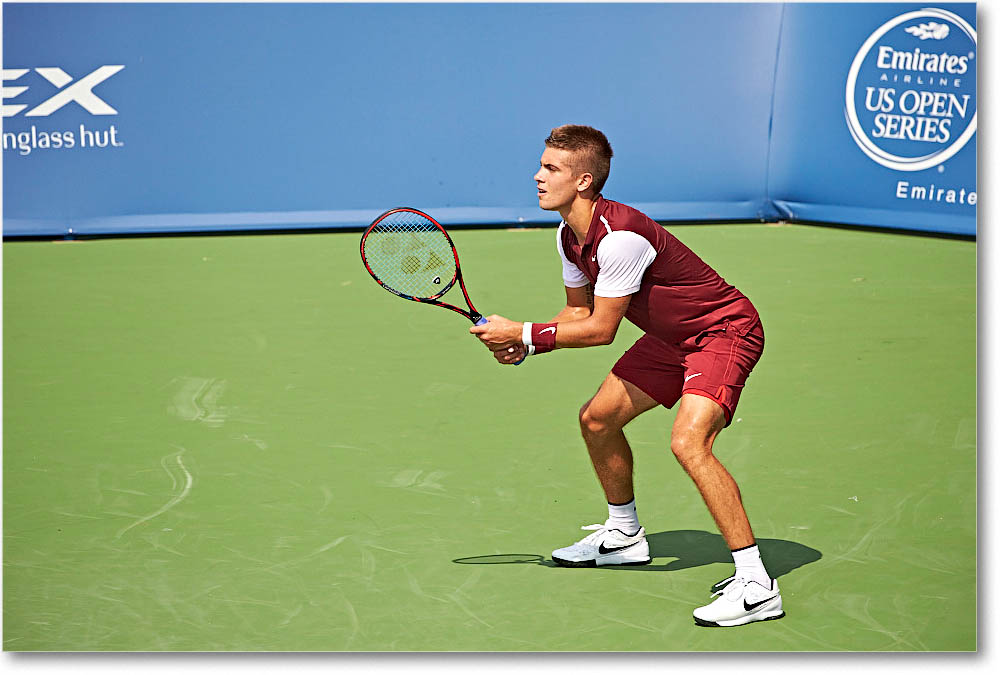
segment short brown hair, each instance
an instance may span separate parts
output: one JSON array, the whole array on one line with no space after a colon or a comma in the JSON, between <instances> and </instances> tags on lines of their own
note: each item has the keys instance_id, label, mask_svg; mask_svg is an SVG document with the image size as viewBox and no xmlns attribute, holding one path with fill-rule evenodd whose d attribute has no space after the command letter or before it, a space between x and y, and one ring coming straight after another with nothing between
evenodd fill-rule
<instances>
[{"instance_id":1,"label":"short brown hair","mask_svg":"<svg viewBox=\"0 0 1000 675\"><path fill-rule=\"evenodd\" d=\"M592 173L594 181L593 185L595 193L600 193L610 173L610 163L613 153L610 143L602 132L589 126L567 124L552 129L545 141L547 146L576 153L575 171Z\"/></svg>"}]
</instances>

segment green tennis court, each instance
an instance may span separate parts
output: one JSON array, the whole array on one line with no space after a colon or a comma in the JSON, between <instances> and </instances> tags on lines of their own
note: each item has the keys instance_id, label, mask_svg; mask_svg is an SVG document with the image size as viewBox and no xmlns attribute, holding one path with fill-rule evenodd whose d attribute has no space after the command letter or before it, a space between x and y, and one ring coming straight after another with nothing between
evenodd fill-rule
<instances>
[{"instance_id":1,"label":"green tennis court","mask_svg":"<svg viewBox=\"0 0 1000 675\"><path fill-rule=\"evenodd\" d=\"M638 331L624 323L613 346L534 357L519 368L497 366L456 314L399 300L373 284L358 258L358 233L4 243L3 341L4 650L693 651L976 650L976 243L967 241L815 227L741 224L669 228L755 302L764 320L768 347L716 452L738 481L767 566L780 579L787 617L727 631L695 627L690 610L708 601L711 585L730 574L732 561L701 499L666 447L672 411L653 411L627 428L636 456L638 506L655 560L649 567L587 570L552 568L548 553L581 537L579 526L604 520L607 509L578 434L576 413ZM562 288L553 230L462 230L454 234L474 303L485 313L544 321L561 306Z\"/></svg>"}]
</instances>

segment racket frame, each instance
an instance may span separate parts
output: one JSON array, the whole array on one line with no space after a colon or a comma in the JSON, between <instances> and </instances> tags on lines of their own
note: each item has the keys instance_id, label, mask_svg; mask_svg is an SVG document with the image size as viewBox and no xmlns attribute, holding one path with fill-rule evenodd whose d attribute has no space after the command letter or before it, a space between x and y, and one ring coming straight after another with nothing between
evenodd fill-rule
<instances>
[{"instance_id":1,"label":"racket frame","mask_svg":"<svg viewBox=\"0 0 1000 675\"><path fill-rule=\"evenodd\" d=\"M446 229L433 218L420 210L410 207L397 207L384 212L367 227L360 242L360 251L363 262L368 272L377 283L388 291L402 298L417 302L439 306L456 312L464 316L474 324L479 325L486 322L482 315L476 310L469 297L464 281L456 247ZM365 255L365 243L368 236L386 217L401 212L412 213L428 220L444 235L450 246L454 259L456 272L452 280L440 291L432 296L424 298L403 293L385 284L373 271ZM460 287L466 303L470 311L466 311L452 304L439 300L445 293L453 287L457 280Z\"/></svg>"}]
</instances>

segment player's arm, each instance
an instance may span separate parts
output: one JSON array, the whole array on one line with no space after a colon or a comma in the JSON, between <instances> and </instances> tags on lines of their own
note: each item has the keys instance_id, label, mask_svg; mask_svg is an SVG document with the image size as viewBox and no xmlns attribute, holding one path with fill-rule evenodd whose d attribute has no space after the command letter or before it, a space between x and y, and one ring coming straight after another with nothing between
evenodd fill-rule
<instances>
[{"instance_id":1,"label":"player's arm","mask_svg":"<svg viewBox=\"0 0 1000 675\"><path fill-rule=\"evenodd\" d=\"M550 319L550 323L567 322L582 320L591 316L593 312L594 297L592 284L588 282L581 286L565 286L566 304L554 318ZM483 341L492 351L497 361L502 364L512 364L521 362L527 355L528 348L521 342L523 324L510 322L510 330L513 335L513 342L509 344L503 344L498 347Z\"/></svg>"},{"instance_id":2,"label":"player's arm","mask_svg":"<svg viewBox=\"0 0 1000 675\"><path fill-rule=\"evenodd\" d=\"M648 240L638 233L627 230L609 231L599 244L596 257L600 267L592 298L592 312L588 316L569 321L558 321L542 325L525 324L522 329L522 340L524 344L534 346L535 353L566 347L585 347L609 344L613 341L621 321L628 309L632 295L639 291L646 271L656 256L656 250Z\"/></svg>"},{"instance_id":3,"label":"player's arm","mask_svg":"<svg viewBox=\"0 0 1000 675\"><path fill-rule=\"evenodd\" d=\"M594 299L593 286L582 272L567 259L557 236L557 247L562 263L562 272L566 296L566 303L562 310L549 322L551 324L584 320L592 317L594 309ZM501 363L509 363L520 360L526 348L522 341L523 324L495 315L487 316L488 323L470 328L470 332L478 336L486 347L491 350Z\"/></svg>"},{"instance_id":4,"label":"player's arm","mask_svg":"<svg viewBox=\"0 0 1000 675\"><path fill-rule=\"evenodd\" d=\"M542 324L527 323L521 324L496 316L489 317L490 323L473 330L493 353L503 349L517 348L518 342L528 347L530 352L536 354L567 347L585 347L609 344L613 341L621 321L629 307L632 295L640 290L645 272L656 256L656 251L650 242L638 233L626 230L620 230L608 234L599 244L596 257L600 267L592 298L586 298L586 290L569 290L575 283L573 270L567 270L564 263L564 278L567 282L567 306L554 321ZM588 305L592 308L588 315L584 309ZM520 342L517 334L519 326L521 330Z\"/></svg>"},{"instance_id":5,"label":"player's arm","mask_svg":"<svg viewBox=\"0 0 1000 675\"><path fill-rule=\"evenodd\" d=\"M629 306L631 295L621 297L593 297L593 310L586 316L569 320L557 320L549 323L557 323L557 331L553 331L555 338L553 348L578 348L611 344L614 340L619 326ZM522 341L526 333L531 340L529 331L537 333L545 331L544 327L537 331L531 325L526 329L522 323Z\"/></svg>"},{"instance_id":6,"label":"player's arm","mask_svg":"<svg viewBox=\"0 0 1000 675\"><path fill-rule=\"evenodd\" d=\"M593 297L593 311L581 305L568 305L556 318L563 314L579 316L581 318L556 321L539 324L516 322L497 315L487 317L488 323L470 328L470 332L477 335L490 350L496 352L523 345L535 345L537 351L549 351L555 348L575 348L605 345L613 342L619 326L629 306L631 295L620 297Z\"/></svg>"},{"instance_id":7,"label":"player's arm","mask_svg":"<svg viewBox=\"0 0 1000 675\"><path fill-rule=\"evenodd\" d=\"M583 286L577 287L565 286L566 300L566 305L556 316L548 321L554 323L579 320L587 318L593 313L594 304L593 286L589 282Z\"/></svg>"},{"instance_id":8,"label":"player's arm","mask_svg":"<svg viewBox=\"0 0 1000 675\"><path fill-rule=\"evenodd\" d=\"M485 345L496 354L511 347L522 348L523 324L496 315L486 317L489 323L471 327L470 332L477 335ZM551 324L581 321L592 318L594 310L593 285L588 282L581 286L565 285L566 304L560 312L547 323ZM500 362L509 362L509 357L502 359L498 356Z\"/></svg>"}]
</instances>

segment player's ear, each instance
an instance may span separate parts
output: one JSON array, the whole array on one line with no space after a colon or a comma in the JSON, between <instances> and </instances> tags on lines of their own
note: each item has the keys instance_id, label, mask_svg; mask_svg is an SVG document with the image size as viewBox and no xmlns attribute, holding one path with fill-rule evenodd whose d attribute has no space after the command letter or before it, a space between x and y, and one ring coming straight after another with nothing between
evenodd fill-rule
<instances>
[{"instance_id":1,"label":"player's ear","mask_svg":"<svg viewBox=\"0 0 1000 675\"><path fill-rule=\"evenodd\" d=\"M578 180L577 189L578 192L584 192L592 187L594 182L594 178L592 174L587 171L579 176Z\"/></svg>"}]
</instances>

